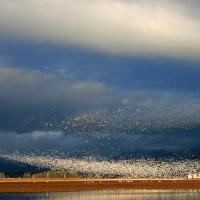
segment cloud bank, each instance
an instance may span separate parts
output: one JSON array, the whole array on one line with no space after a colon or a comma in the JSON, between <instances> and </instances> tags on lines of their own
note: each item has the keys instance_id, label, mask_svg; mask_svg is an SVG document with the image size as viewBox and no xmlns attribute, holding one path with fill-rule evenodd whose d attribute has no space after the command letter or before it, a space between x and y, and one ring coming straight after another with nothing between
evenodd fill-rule
<instances>
[{"instance_id":1,"label":"cloud bank","mask_svg":"<svg viewBox=\"0 0 200 200\"><path fill-rule=\"evenodd\" d=\"M112 54L136 56L140 55L149 56L160 56L182 58L199 58L200 54L200 45L198 41L200 41L200 16L198 10L200 7L199 1L172 1L144 0L140 1L136 0L131 1L113 0L92 1L88 0L60 0L56 1L50 0L36 1L16 0L11 1L3 0L0 3L0 37L6 39L10 39L35 42L38 43L49 43L60 46L65 47L73 46L95 50Z\"/></svg>"},{"instance_id":2,"label":"cloud bank","mask_svg":"<svg viewBox=\"0 0 200 200\"><path fill-rule=\"evenodd\" d=\"M128 134L124 133L118 134L113 133L104 137L95 138L87 135L75 135L63 133L62 131L34 131L21 134L14 132L4 132L0 131L0 154L3 152L24 152L29 154L34 153L41 155L60 156L81 158L79 157L91 157L113 159L127 159L140 156L160 158L164 157L179 158L186 158L187 156L191 158L199 158L199 142L200 135L192 132L179 133L175 132L172 134L161 134L157 133L149 135L150 134Z\"/></svg>"}]
</instances>

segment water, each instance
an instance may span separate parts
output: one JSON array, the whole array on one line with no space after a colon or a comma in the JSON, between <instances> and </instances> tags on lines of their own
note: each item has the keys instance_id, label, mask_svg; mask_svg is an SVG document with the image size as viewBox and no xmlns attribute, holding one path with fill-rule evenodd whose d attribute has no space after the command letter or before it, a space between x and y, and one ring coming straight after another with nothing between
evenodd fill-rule
<instances>
[{"instance_id":1,"label":"water","mask_svg":"<svg viewBox=\"0 0 200 200\"><path fill-rule=\"evenodd\" d=\"M164 190L166 191L158 190L119 190L115 191L95 191L79 192L57 193L29 193L25 194L21 193L17 194L0 194L0 200L95 200L137 200L171 200L195 200L200 199L200 191L194 190L183 191L179 190Z\"/></svg>"}]
</instances>

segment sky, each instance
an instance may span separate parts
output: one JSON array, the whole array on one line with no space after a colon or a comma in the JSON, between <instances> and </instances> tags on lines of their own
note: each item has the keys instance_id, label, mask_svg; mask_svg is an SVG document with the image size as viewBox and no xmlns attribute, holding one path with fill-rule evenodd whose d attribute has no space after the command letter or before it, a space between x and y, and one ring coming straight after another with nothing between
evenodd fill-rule
<instances>
[{"instance_id":1,"label":"sky","mask_svg":"<svg viewBox=\"0 0 200 200\"><path fill-rule=\"evenodd\" d=\"M199 82L200 72L200 2L196 0L100 0L34 0L0 0L0 147L0 151L47 151L55 149L61 152L83 154L99 156L128 154L132 155L136 152L181 152L182 155L188 149L188 156L192 156L192 152L199 152L200 146L197 142L200 137L199 133L200 117L200 86ZM84 150L80 153L80 147Z\"/></svg>"}]
</instances>

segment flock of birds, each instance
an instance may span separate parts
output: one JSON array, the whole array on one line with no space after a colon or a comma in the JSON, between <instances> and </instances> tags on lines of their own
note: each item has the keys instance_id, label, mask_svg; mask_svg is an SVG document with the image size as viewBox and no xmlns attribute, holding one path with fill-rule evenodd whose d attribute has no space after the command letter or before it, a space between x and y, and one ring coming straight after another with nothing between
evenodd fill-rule
<instances>
[{"instance_id":1,"label":"flock of birds","mask_svg":"<svg viewBox=\"0 0 200 200\"><path fill-rule=\"evenodd\" d=\"M47 168L51 170L58 170L74 172L84 174L90 177L90 175L95 175L101 177L112 177L135 178L180 178L185 177L189 174L198 174L200 171L200 160L183 160L179 161L175 160L164 160L144 159L122 160L118 161L98 160L94 158L86 158L82 159L68 158L63 156L53 155L45 155L32 153L26 154L22 154L18 152L12 153L4 153L6 152L0 154L0 157L9 160L15 161L19 163L27 164L41 168Z\"/></svg>"},{"instance_id":2,"label":"flock of birds","mask_svg":"<svg viewBox=\"0 0 200 200\"><path fill-rule=\"evenodd\" d=\"M89 134L93 135L98 134L123 133L134 134L159 131L159 132L167 130L179 128L184 129L191 129L195 127L200 125L200 106L197 104L183 104L179 105L157 104L137 104L133 106L127 106L121 107L113 111L100 110L89 112L85 112L64 120L60 123L59 128L66 131L67 133L80 134Z\"/></svg>"}]
</instances>

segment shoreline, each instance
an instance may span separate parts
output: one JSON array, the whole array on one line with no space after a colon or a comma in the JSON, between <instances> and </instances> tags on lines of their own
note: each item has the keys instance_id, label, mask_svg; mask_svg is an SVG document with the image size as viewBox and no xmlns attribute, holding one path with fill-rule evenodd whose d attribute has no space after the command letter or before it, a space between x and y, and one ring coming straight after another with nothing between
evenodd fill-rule
<instances>
[{"instance_id":1,"label":"shoreline","mask_svg":"<svg viewBox=\"0 0 200 200\"><path fill-rule=\"evenodd\" d=\"M47 179L39 178L41 179L27 178L16 178L14 179L8 178L4 179L0 179L0 193L7 193L18 192L16 193L25 192L35 193L42 192L63 192L99 190L108 190L129 189L133 189L166 190L193 190L200 189L200 180L192 179Z\"/></svg>"}]
</instances>

